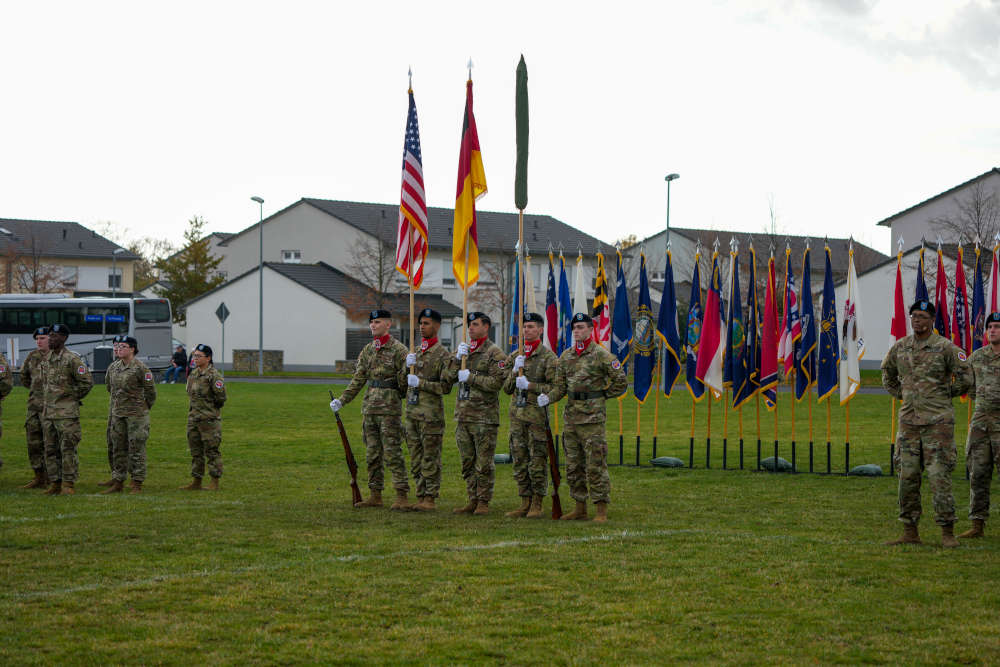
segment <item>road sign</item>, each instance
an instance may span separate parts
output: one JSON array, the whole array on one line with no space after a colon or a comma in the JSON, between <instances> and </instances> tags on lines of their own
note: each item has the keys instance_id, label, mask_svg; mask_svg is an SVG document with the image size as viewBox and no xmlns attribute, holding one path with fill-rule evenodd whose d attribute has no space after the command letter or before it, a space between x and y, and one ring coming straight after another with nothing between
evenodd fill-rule
<instances>
[{"instance_id":1,"label":"road sign","mask_svg":"<svg viewBox=\"0 0 1000 667\"><path fill-rule=\"evenodd\" d=\"M215 313L220 322L224 323L229 316L230 312L225 303L221 302Z\"/></svg>"},{"instance_id":2,"label":"road sign","mask_svg":"<svg viewBox=\"0 0 1000 667\"><path fill-rule=\"evenodd\" d=\"M103 322L103 315L97 314L89 314L85 316L85 322Z\"/></svg>"},{"instance_id":3,"label":"road sign","mask_svg":"<svg viewBox=\"0 0 1000 667\"><path fill-rule=\"evenodd\" d=\"M106 322L119 322L117 323L125 322L125 315L114 315L110 314L105 316Z\"/></svg>"}]
</instances>

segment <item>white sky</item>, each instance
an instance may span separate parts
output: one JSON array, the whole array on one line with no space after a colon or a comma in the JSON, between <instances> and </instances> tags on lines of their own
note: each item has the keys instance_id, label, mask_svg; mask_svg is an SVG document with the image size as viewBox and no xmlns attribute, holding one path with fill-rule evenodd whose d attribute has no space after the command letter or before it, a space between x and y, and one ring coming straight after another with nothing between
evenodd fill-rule
<instances>
[{"instance_id":1,"label":"white sky","mask_svg":"<svg viewBox=\"0 0 1000 667\"><path fill-rule=\"evenodd\" d=\"M1000 4L995 0L866 0L738 1L426 3L236 2L5 2L0 27L0 217L78 221L91 227L110 220L133 236L163 237L179 244L188 217L201 214L215 231L237 231L257 221L252 194L265 198L265 216L305 197L398 203L408 66L413 66L429 205L453 206L467 60L474 59L475 108L489 189L479 208L513 212L515 67L522 52L528 64L531 120L528 212L550 214L609 242L630 233L644 237L664 227L667 172L681 173L672 186L672 225L760 231L768 224L768 195L773 195L783 232L847 235L889 252L888 232L874 222L1000 164L996 112L1000 105Z\"/></svg>"}]
</instances>

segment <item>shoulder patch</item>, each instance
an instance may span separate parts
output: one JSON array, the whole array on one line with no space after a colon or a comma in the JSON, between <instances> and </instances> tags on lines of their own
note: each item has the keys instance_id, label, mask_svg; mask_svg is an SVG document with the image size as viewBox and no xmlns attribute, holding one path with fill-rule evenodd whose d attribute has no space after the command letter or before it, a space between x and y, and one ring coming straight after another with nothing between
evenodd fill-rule
<instances>
[{"instance_id":1,"label":"shoulder patch","mask_svg":"<svg viewBox=\"0 0 1000 667\"><path fill-rule=\"evenodd\" d=\"M614 359L611 364L611 365L613 369L618 370L621 368L621 363L616 359Z\"/></svg>"},{"instance_id":2,"label":"shoulder patch","mask_svg":"<svg viewBox=\"0 0 1000 667\"><path fill-rule=\"evenodd\" d=\"M216 380L214 384L217 389L219 389L223 388L224 384L222 380Z\"/></svg>"},{"instance_id":3,"label":"shoulder patch","mask_svg":"<svg viewBox=\"0 0 1000 667\"><path fill-rule=\"evenodd\" d=\"M507 365L506 360L504 359L500 359L497 363L498 367L501 369L505 369ZM3 371L1 370L0 370L1 373Z\"/></svg>"},{"instance_id":4,"label":"shoulder patch","mask_svg":"<svg viewBox=\"0 0 1000 667\"><path fill-rule=\"evenodd\" d=\"M144 375L145 382L146 381L152 381L153 379L153 374L149 371L147 371Z\"/></svg>"},{"instance_id":5,"label":"shoulder patch","mask_svg":"<svg viewBox=\"0 0 1000 667\"><path fill-rule=\"evenodd\" d=\"M0 373L4 373L7 371L7 367L3 365L0 365Z\"/></svg>"},{"instance_id":6,"label":"shoulder patch","mask_svg":"<svg viewBox=\"0 0 1000 667\"><path fill-rule=\"evenodd\" d=\"M77 373L80 375L85 375L86 373L86 369L85 365L80 365L77 369Z\"/></svg>"},{"instance_id":7,"label":"shoulder patch","mask_svg":"<svg viewBox=\"0 0 1000 667\"><path fill-rule=\"evenodd\" d=\"M958 359L964 362L967 360L967 356L964 351L960 350L958 352Z\"/></svg>"}]
</instances>

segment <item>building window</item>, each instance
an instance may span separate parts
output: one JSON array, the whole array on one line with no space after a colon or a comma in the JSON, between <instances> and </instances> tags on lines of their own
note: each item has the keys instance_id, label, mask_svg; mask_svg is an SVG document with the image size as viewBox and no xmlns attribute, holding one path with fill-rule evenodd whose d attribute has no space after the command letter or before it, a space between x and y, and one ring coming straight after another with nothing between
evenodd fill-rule
<instances>
[{"instance_id":1,"label":"building window","mask_svg":"<svg viewBox=\"0 0 1000 667\"><path fill-rule=\"evenodd\" d=\"M78 282L78 267L74 266L63 266L62 271L61 282L64 287L76 287Z\"/></svg>"},{"instance_id":2,"label":"building window","mask_svg":"<svg viewBox=\"0 0 1000 667\"><path fill-rule=\"evenodd\" d=\"M108 289L122 289L122 273L121 269L115 268L113 273L109 273L108 278Z\"/></svg>"},{"instance_id":3,"label":"building window","mask_svg":"<svg viewBox=\"0 0 1000 667\"><path fill-rule=\"evenodd\" d=\"M301 263L302 259L301 250L282 250L282 259L283 263L294 263L296 264Z\"/></svg>"}]
</instances>

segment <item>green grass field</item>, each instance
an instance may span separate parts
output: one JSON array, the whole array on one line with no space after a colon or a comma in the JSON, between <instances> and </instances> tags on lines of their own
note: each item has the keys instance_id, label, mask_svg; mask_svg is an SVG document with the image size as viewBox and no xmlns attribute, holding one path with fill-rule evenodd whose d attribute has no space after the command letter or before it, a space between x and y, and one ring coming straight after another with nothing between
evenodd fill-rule
<instances>
[{"instance_id":1,"label":"green grass field","mask_svg":"<svg viewBox=\"0 0 1000 667\"><path fill-rule=\"evenodd\" d=\"M495 499L488 517L454 516L449 510L465 500L453 437L446 437L441 511L431 514L352 509L342 450L323 386L230 384L224 423L225 474L220 492L181 492L190 470L184 435L186 399L181 385L158 386L145 494L98 496L96 483L108 476L104 436L107 400L103 385L85 402L79 495L55 498L17 488L30 478L21 428L25 393L20 387L4 401L3 467L0 472L0 664L152 663L662 663L666 662L785 663L994 663L1000 660L1000 592L995 585L1000 541L991 523L987 537L955 550L941 550L925 484L924 547L886 548L881 543L899 533L894 479L721 471L722 404L713 405L713 470L704 470L705 402L697 406L695 470L613 466L610 523L507 520L502 513L518 504L510 466L498 466ZM852 403L852 463L888 463L889 397L861 396ZM691 400L681 391L659 405L658 453L687 458ZM358 400L343 413L365 479ZM634 460L635 400L624 400L626 461ZM963 531L968 500L961 449L954 487ZM834 408L834 470L843 466L844 411ZM650 459L654 406L652 399L642 409L643 461ZM795 406L800 468L808 431L806 404ZM752 411L744 415L748 467L753 467L756 422ZM786 399L781 408L781 456L789 456L790 413ZM610 402L609 446L617 463L617 404ZM816 441L825 445L825 408L814 408ZM736 419L729 414L730 466L735 461ZM773 440L772 416L762 410L765 443ZM957 435L964 442L965 406L960 406ZM503 425L497 451L508 450ZM572 504L563 485L563 506Z\"/></svg>"}]
</instances>

